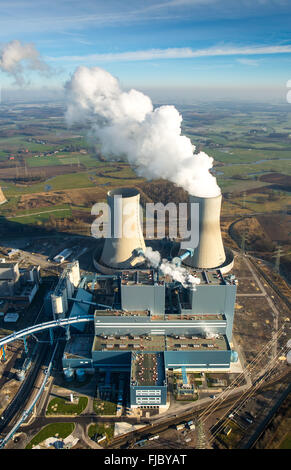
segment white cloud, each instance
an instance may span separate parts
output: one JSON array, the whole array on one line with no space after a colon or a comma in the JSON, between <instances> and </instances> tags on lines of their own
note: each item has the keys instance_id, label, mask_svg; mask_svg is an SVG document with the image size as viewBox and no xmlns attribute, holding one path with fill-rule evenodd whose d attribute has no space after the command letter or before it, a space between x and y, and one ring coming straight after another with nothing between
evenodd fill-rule
<instances>
[{"instance_id":1,"label":"white cloud","mask_svg":"<svg viewBox=\"0 0 291 470\"><path fill-rule=\"evenodd\" d=\"M31 70L35 70L44 73L48 73L49 69L48 65L43 61L38 51L32 43L22 43L16 39L3 45L0 51L0 70L14 77L17 84L25 84L24 74Z\"/></svg>"},{"instance_id":2,"label":"white cloud","mask_svg":"<svg viewBox=\"0 0 291 470\"><path fill-rule=\"evenodd\" d=\"M246 55L265 55L276 54L291 53L291 45L270 45L268 46L255 46L241 47L229 46L213 47L205 49L194 50L189 48L148 49L150 50L131 51L116 53L111 53L93 54L81 56L73 56L47 57L50 61L75 62L81 63L116 62L160 60L169 59L187 59L205 57L225 56ZM250 59L244 59L245 62ZM253 66L255 61L254 60L252 64Z\"/></svg>"},{"instance_id":3,"label":"white cloud","mask_svg":"<svg viewBox=\"0 0 291 470\"><path fill-rule=\"evenodd\" d=\"M259 61L252 59L244 58L240 58L236 60L238 61L237 62L241 63L242 65L253 66L257 66L259 65Z\"/></svg>"}]
</instances>

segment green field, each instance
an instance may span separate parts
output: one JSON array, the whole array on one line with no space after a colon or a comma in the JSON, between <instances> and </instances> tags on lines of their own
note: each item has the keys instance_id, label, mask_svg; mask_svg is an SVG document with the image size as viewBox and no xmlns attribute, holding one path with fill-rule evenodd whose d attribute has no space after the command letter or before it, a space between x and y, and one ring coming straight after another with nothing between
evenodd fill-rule
<instances>
[{"instance_id":1,"label":"green field","mask_svg":"<svg viewBox=\"0 0 291 470\"><path fill-rule=\"evenodd\" d=\"M116 403L114 403L107 401L100 400L95 399L93 404L94 410L97 415L116 415L117 406Z\"/></svg>"},{"instance_id":2,"label":"green field","mask_svg":"<svg viewBox=\"0 0 291 470\"><path fill-rule=\"evenodd\" d=\"M49 210L45 211L42 213L30 214L32 215L25 216L9 217L9 218L12 222L16 222L20 224L32 224L36 225L40 222L43 222L48 220L52 215L54 219L62 219L66 217L71 217L72 213L71 209L64 209L59 211L55 210Z\"/></svg>"},{"instance_id":3,"label":"green field","mask_svg":"<svg viewBox=\"0 0 291 470\"><path fill-rule=\"evenodd\" d=\"M78 415L84 411L87 406L88 402L88 397L79 397L77 403L72 403L67 399L57 397L52 399L49 404L47 410L46 415Z\"/></svg>"},{"instance_id":4,"label":"green field","mask_svg":"<svg viewBox=\"0 0 291 470\"><path fill-rule=\"evenodd\" d=\"M98 434L101 438L102 435L106 434L107 438L110 439L113 437L114 433L114 424L107 424L109 425L103 424L93 424L89 427L88 431L88 435L91 439L94 435Z\"/></svg>"},{"instance_id":5,"label":"green field","mask_svg":"<svg viewBox=\"0 0 291 470\"><path fill-rule=\"evenodd\" d=\"M74 173L56 176L45 181L41 183L32 184L28 186L25 185L17 186L0 181L0 185L7 188L5 190L5 194L8 198L15 195L32 193L47 192L50 190L70 189L92 187L96 185L89 179L89 174L85 172L83 173ZM45 189L48 184L50 188L49 190Z\"/></svg>"},{"instance_id":6,"label":"green field","mask_svg":"<svg viewBox=\"0 0 291 470\"><path fill-rule=\"evenodd\" d=\"M291 448L291 432L289 432L285 438L284 438L279 447L279 449L290 450Z\"/></svg>"},{"instance_id":7,"label":"green field","mask_svg":"<svg viewBox=\"0 0 291 470\"><path fill-rule=\"evenodd\" d=\"M10 153L12 154L21 148L27 149L31 152L41 152L50 151L55 149L55 145L50 143L46 144L40 144L33 142L28 142L26 138L22 136L17 136L15 137L1 138L0 143L0 150L5 153Z\"/></svg>"},{"instance_id":8,"label":"green field","mask_svg":"<svg viewBox=\"0 0 291 470\"><path fill-rule=\"evenodd\" d=\"M55 437L59 438L64 439L68 436L74 431L75 425L74 423L54 423L46 426L34 437L26 447L26 449L32 449L32 447L37 445L44 441L45 440L50 437Z\"/></svg>"},{"instance_id":9,"label":"green field","mask_svg":"<svg viewBox=\"0 0 291 470\"><path fill-rule=\"evenodd\" d=\"M56 201L55 212L48 212L53 209L51 204L34 211L23 213L23 205L19 207L21 194L48 193L63 190L97 188L104 190L120 186L134 186L143 182L129 165L118 161L106 162L102 157L99 144L85 138L86 129L68 130L63 119L64 109L60 106L31 108L19 105L13 108L13 120L7 123L7 110L0 111L0 124L3 137L0 140L0 179L1 177L1 165L9 167L12 176L0 182L8 202L0 207L0 215L13 217L13 221L25 224L45 223L51 217L61 219L72 215L71 208L68 204L63 205ZM253 189L267 188L271 184L260 180L263 175L274 172L291 176L291 110L286 106L278 106L247 104L217 103L212 105L200 103L193 106L177 106L183 117L182 134L188 135L197 149L204 151L214 158L215 162L214 172L223 193L239 193ZM266 201L247 198L246 209L254 211L279 210L281 202L284 206L290 204L290 194L286 192L282 199L271 205ZM61 171L73 171L63 166L79 166L78 173L68 173L60 175ZM6 163L10 154L15 154L16 170L11 162ZM36 182L28 178L30 168L34 171ZM78 208L89 209L85 198ZM49 156L35 156L41 153L59 151ZM47 142L42 144L37 141Z\"/></svg>"},{"instance_id":10,"label":"green field","mask_svg":"<svg viewBox=\"0 0 291 470\"><path fill-rule=\"evenodd\" d=\"M93 168L98 167L101 163L97 158L87 154L82 154L78 152L69 152L63 153L46 156L34 156L26 158L27 166L30 167L41 167L45 166L68 165L84 165L89 168Z\"/></svg>"}]
</instances>

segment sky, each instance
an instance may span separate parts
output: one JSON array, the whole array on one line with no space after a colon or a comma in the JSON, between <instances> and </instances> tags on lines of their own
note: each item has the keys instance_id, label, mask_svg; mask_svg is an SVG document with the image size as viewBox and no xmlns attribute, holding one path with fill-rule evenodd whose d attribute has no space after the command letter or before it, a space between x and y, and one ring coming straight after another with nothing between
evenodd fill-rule
<instances>
[{"instance_id":1,"label":"sky","mask_svg":"<svg viewBox=\"0 0 291 470\"><path fill-rule=\"evenodd\" d=\"M156 100L165 100L179 98L183 103L192 98L213 99L257 99L286 101L287 81L291 79L291 0L105 0L0 0L0 50L5 43L16 39L25 43L33 43L46 63L50 66L51 73L45 75L35 72L27 73L29 83L26 88L61 88L79 65L103 67L117 77L125 88L133 87L147 92ZM16 86L8 75L0 72L1 87L14 90Z\"/></svg>"}]
</instances>

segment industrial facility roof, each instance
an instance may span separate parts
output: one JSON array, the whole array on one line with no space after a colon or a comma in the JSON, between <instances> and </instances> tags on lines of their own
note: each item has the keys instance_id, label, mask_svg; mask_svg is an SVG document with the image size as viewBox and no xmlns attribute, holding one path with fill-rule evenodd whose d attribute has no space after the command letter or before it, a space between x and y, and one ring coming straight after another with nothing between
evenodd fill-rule
<instances>
[{"instance_id":1,"label":"industrial facility roof","mask_svg":"<svg viewBox=\"0 0 291 470\"><path fill-rule=\"evenodd\" d=\"M125 334L123 335L96 335L94 339L93 346L94 351L156 351L184 351L215 350L228 350L229 348L225 335L217 335L217 337L209 338L205 338L200 335L195 336L193 335L137 335Z\"/></svg>"},{"instance_id":2,"label":"industrial facility roof","mask_svg":"<svg viewBox=\"0 0 291 470\"><path fill-rule=\"evenodd\" d=\"M165 320L182 320L186 321L190 320L195 321L206 321L221 320L221 321L225 320L225 316L222 314L216 313L218 314L194 314L190 312L191 313L171 314L166 314L165 316Z\"/></svg>"},{"instance_id":3,"label":"industrial facility roof","mask_svg":"<svg viewBox=\"0 0 291 470\"><path fill-rule=\"evenodd\" d=\"M106 336L99 335L95 336L93 347L93 351L135 351L139 350L156 351L165 351L165 339L164 335L131 335L125 334L123 335L104 335Z\"/></svg>"},{"instance_id":4,"label":"industrial facility roof","mask_svg":"<svg viewBox=\"0 0 291 470\"><path fill-rule=\"evenodd\" d=\"M220 270L208 270L196 271L192 269L189 270L192 275L194 275L200 279L200 285L221 285L225 284L225 281L222 274Z\"/></svg>"},{"instance_id":5,"label":"industrial facility roof","mask_svg":"<svg viewBox=\"0 0 291 470\"><path fill-rule=\"evenodd\" d=\"M121 281L122 285L154 285L154 271L151 269L145 269L143 270L137 270L133 271L129 270L126 270L122 272Z\"/></svg>"},{"instance_id":6,"label":"industrial facility roof","mask_svg":"<svg viewBox=\"0 0 291 470\"><path fill-rule=\"evenodd\" d=\"M189 321L202 321L225 320L225 316L219 313L215 314L194 314L190 312L189 313L173 314L150 314L149 310L143 310L139 311L135 310L134 311L114 310L107 309L105 310L95 310L95 318L100 316L115 317L123 316L128 317L137 316L142 317L146 317L150 316L151 321L161 321L165 320L174 321L178 320Z\"/></svg>"},{"instance_id":7,"label":"industrial facility roof","mask_svg":"<svg viewBox=\"0 0 291 470\"><path fill-rule=\"evenodd\" d=\"M154 285L155 270L151 269L143 269L139 270L125 270L122 272L121 279L122 285ZM195 277L200 279L200 285L222 285L226 284L224 277L219 269L215 270L196 270L192 268L187 267L186 269ZM159 276L159 283L162 284L167 281L167 277L160 273ZM170 283L170 277L169 280Z\"/></svg>"},{"instance_id":8,"label":"industrial facility roof","mask_svg":"<svg viewBox=\"0 0 291 470\"><path fill-rule=\"evenodd\" d=\"M92 335L73 335L70 340L66 342L64 353L64 358L83 358L87 359L91 358L92 339L93 341Z\"/></svg>"},{"instance_id":9,"label":"industrial facility roof","mask_svg":"<svg viewBox=\"0 0 291 470\"><path fill-rule=\"evenodd\" d=\"M19 271L18 264L19 263L0 263L0 279L3 280L14 280Z\"/></svg>"},{"instance_id":10,"label":"industrial facility roof","mask_svg":"<svg viewBox=\"0 0 291 470\"><path fill-rule=\"evenodd\" d=\"M73 304L70 314L70 317L72 317L80 315L87 315L89 311L90 307L90 305L75 301ZM81 288L80 287L77 291L75 298L79 300L83 300L88 302L92 301L92 294L85 290Z\"/></svg>"},{"instance_id":11,"label":"industrial facility roof","mask_svg":"<svg viewBox=\"0 0 291 470\"><path fill-rule=\"evenodd\" d=\"M141 316L145 317L150 315L150 314L149 310L136 310L132 311L118 310L113 310L108 309L104 310L95 310L95 317L100 316L117 316L115 317L122 316Z\"/></svg>"},{"instance_id":12,"label":"industrial facility roof","mask_svg":"<svg viewBox=\"0 0 291 470\"><path fill-rule=\"evenodd\" d=\"M206 339L198 335L166 335L166 349L174 351L181 351L218 350L227 350L229 349L227 341L225 335L217 335L217 337Z\"/></svg>"},{"instance_id":13,"label":"industrial facility roof","mask_svg":"<svg viewBox=\"0 0 291 470\"><path fill-rule=\"evenodd\" d=\"M137 386L160 386L164 385L165 377L165 373L163 355L164 354L158 353L153 354L149 353L139 353L137 354L133 354L132 358L131 369L131 384Z\"/></svg>"}]
</instances>

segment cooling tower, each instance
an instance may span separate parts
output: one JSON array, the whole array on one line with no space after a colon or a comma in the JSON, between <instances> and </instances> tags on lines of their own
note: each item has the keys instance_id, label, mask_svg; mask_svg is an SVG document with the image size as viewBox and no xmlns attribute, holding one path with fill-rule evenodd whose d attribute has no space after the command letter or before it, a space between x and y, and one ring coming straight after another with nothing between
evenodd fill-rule
<instances>
[{"instance_id":1,"label":"cooling tower","mask_svg":"<svg viewBox=\"0 0 291 470\"><path fill-rule=\"evenodd\" d=\"M140 193L134 188L120 188L108 192L107 197L107 202L110 209L111 227L111 237L106 238L101 256L96 264L97 268L104 272L108 272L107 268L115 270L128 269L132 268L138 264L144 262L144 257L140 257L136 255L136 250L145 251L145 247L140 218Z\"/></svg>"},{"instance_id":2,"label":"cooling tower","mask_svg":"<svg viewBox=\"0 0 291 470\"><path fill-rule=\"evenodd\" d=\"M4 202L8 202L7 201L1 188L0 186L0 205L6 203Z\"/></svg>"},{"instance_id":3,"label":"cooling tower","mask_svg":"<svg viewBox=\"0 0 291 470\"><path fill-rule=\"evenodd\" d=\"M184 263L189 266L201 269L207 269L220 268L224 273L229 271L232 267L233 263L233 256L230 250L225 251L222 240L220 224L220 216L222 196L211 197L203 198L190 195L189 198L189 203L199 203L199 240L198 245L194 250L193 256L187 258Z\"/></svg>"}]
</instances>

